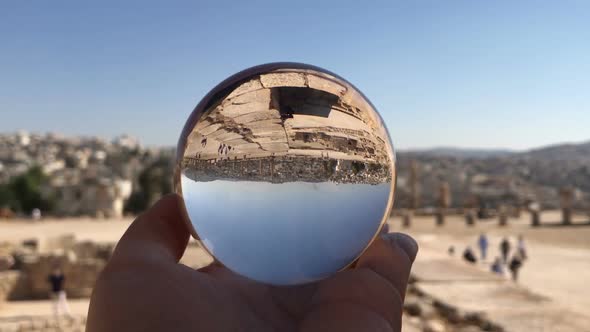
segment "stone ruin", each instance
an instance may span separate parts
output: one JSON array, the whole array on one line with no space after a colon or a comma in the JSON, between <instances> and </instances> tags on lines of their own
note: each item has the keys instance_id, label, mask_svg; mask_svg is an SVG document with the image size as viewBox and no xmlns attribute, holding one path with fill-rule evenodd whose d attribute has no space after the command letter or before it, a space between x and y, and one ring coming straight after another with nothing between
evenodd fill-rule
<instances>
[{"instance_id":1,"label":"stone ruin","mask_svg":"<svg viewBox=\"0 0 590 332\"><path fill-rule=\"evenodd\" d=\"M572 209L575 198L575 190L570 187L564 187L559 191L560 198L560 202L562 213L562 222L564 225L568 225L572 223Z\"/></svg>"},{"instance_id":2,"label":"stone ruin","mask_svg":"<svg viewBox=\"0 0 590 332\"><path fill-rule=\"evenodd\" d=\"M499 209L498 207L499 226L507 226L508 224L508 208L504 205L500 205Z\"/></svg>"},{"instance_id":3,"label":"stone ruin","mask_svg":"<svg viewBox=\"0 0 590 332\"><path fill-rule=\"evenodd\" d=\"M413 215L413 211L408 209L404 209L402 212L403 227L408 228L411 226L412 222Z\"/></svg>"},{"instance_id":4,"label":"stone ruin","mask_svg":"<svg viewBox=\"0 0 590 332\"><path fill-rule=\"evenodd\" d=\"M471 209L467 208L465 212L465 221L467 226L474 226L476 222L476 211L475 213L474 209Z\"/></svg>"},{"instance_id":5,"label":"stone ruin","mask_svg":"<svg viewBox=\"0 0 590 332\"><path fill-rule=\"evenodd\" d=\"M436 224L438 226L444 225L445 219L445 215L451 203L451 193L449 184L446 182L441 182L439 186L438 208L435 214Z\"/></svg>"},{"instance_id":6,"label":"stone ruin","mask_svg":"<svg viewBox=\"0 0 590 332\"><path fill-rule=\"evenodd\" d=\"M504 332L505 328L488 318L484 312L466 312L451 304L438 298L432 296L422 290L415 282L416 280L411 278L404 303L403 310L403 331L444 332L479 332L483 331Z\"/></svg>"},{"instance_id":7,"label":"stone ruin","mask_svg":"<svg viewBox=\"0 0 590 332\"><path fill-rule=\"evenodd\" d=\"M89 297L96 280L111 255L114 245L97 243L89 241L77 241L73 234L40 240L35 238L23 241L19 244L5 243L0 243L0 308L3 302L8 301L39 299L47 299L49 295L49 285L47 279L52 269L57 265L62 269L66 278L65 283L65 289L69 298L85 298Z\"/></svg>"}]
</instances>

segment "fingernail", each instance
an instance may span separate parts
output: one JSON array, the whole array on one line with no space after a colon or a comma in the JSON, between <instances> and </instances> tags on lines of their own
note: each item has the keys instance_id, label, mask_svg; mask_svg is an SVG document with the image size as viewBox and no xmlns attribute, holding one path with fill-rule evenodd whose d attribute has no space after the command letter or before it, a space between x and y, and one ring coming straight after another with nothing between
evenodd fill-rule
<instances>
[{"instance_id":1,"label":"fingernail","mask_svg":"<svg viewBox=\"0 0 590 332\"><path fill-rule=\"evenodd\" d=\"M389 236L391 236L395 242L407 255L412 263L413 263L417 255L418 251L418 245L416 241L411 237L405 234L401 233L393 233Z\"/></svg>"},{"instance_id":2,"label":"fingernail","mask_svg":"<svg viewBox=\"0 0 590 332\"><path fill-rule=\"evenodd\" d=\"M385 234L389 233L389 225L388 223L384 223L380 231L380 234Z\"/></svg>"}]
</instances>

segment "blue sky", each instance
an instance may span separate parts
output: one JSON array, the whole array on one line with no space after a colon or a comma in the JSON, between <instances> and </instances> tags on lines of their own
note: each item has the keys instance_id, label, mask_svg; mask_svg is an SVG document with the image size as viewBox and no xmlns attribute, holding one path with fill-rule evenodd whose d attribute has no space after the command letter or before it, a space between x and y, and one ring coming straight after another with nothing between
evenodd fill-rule
<instances>
[{"instance_id":1,"label":"blue sky","mask_svg":"<svg viewBox=\"0 0 590 332\"><path fill-rule=\"evenodd\" d=\"M0 1L0 132L24 129L110 137L122 133L128 133L151 145L173 145L190 111L209 89L228 76L247 67L267 62L290 61L310 63L336 72L360 88L379 109L386 122L395 145L400 148L443 146L523 149L555 143L590 140L590 1L388 1L367 3L359 1L241 1L231 2L163 1L98 1L93 4L79 1Z\"/></svg>"}]
</instances>

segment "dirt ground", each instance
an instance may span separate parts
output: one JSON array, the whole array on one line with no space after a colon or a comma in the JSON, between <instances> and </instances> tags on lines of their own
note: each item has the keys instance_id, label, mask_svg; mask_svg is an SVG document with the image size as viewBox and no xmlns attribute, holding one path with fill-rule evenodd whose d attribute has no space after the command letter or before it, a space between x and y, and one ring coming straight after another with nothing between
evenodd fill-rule
<instances>
[{"instance_id":1,"label":"dirt ground","mask_svg":"<svg viewBox=\"0 0 590 332\"><path fill-rule=\"evenodd\" d=\"M116 242L120 238L131 222L133 218L115 219L110 219L106 220L102 219L82 218L66 218L64 219L43 219L42 221L22 220L0 219L0 241L12 241L17 242L31 238L37 238L41 239L49 237L54 237L66 234L74 234L78 240L90 240L98 242Z\"/></svg>"},{"instance_id":2,"label":"dirt ground","mask_svg":"<svg viewBox=\"0 0 590 332\"><path fill-rule=\"evenodd\" d=\"M402 227L401 218L391 218L390 229L410 234L417 240L422 250L417 257L418 261L444 257L460 261L462 253L467 246L471 246L478 253L477 238L482 233L486 233L490 242L487 261L478 261L478 267L483 271L489 271L490 265L495 256L500 256L499 244L503 237L508 237L514 250L519 233L523 235L527 247L528 257L521 269L518 284L527 289L548 298L566 308L586 316L590 316L590 288L588 284L590 277L590 227L587 216L576 216L574 225L564 227L556 224L560 219L560 211L549 211L542 214L541 221L546 225L539 227L531 227L529 216L525 213L518 219L510 219L508 226L500 227L496 219L478 221L476 225L471 227L466 226L464 219L459 216L448 216L445 225L437 227L433 217L415 217L410 228ZM450 246L455 246L455 255L449 258L448 250Z\"/></svg>"}]
</instances>

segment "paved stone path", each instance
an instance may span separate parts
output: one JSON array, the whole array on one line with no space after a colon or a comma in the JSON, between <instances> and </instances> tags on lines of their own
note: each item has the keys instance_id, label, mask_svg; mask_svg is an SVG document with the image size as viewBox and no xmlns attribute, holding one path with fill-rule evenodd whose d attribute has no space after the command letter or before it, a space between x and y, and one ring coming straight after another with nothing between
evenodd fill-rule
<instances>
[{"instance_id":1,"label":"paved stone path","mask_svg":"<svg viewBox=\"0 0 590 332\"><path fill-rule=\"evenodd\" d=\"M420 246L420 252L412 271L417 280L417 287L431 296L457 308L463 312L485 313L486 317L503 327L507 331L590 331L590 311L587 306L574 310L562 304L505 278L494 275L481 266L468 264L457 258L449 257L445 249L441 250L441 235L434 240L430 237L416 236Z\"/></svg>"}]
</instances>

